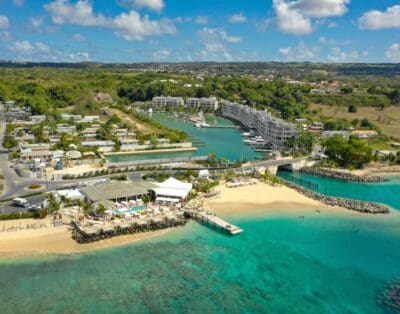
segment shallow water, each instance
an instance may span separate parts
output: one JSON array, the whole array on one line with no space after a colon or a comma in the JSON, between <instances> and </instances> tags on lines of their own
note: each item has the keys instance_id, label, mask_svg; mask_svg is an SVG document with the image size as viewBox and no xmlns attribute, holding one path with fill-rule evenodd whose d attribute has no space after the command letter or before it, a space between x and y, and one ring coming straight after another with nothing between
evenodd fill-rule
<instances>
[{"instance_id":1,"label":"shallow water","mask_svg":"<svg viewBox=\"0 0 400 314\"><path fill-rule=\"evenodd\" d=\"M248 220L242 216L228 216L230 221L241 226L246 231L239 236L229 237L193 222L184 228L178 228L162 238L153 238L128 246L63 257L42 257L21 261L3 261L0 265L0 301L2 313L51 312L119 313L124 312L157 313L177 312L184 313L384 313L376 299L386 282L400 277L400 241L399 214L389 218L382 216L369 216L353 217L313 213L300 220L296 215L261 215Z\"/></svg>"},{"instance_id":2,"label":"shallow water","mask_svg":"<svg viewBox=\"0 0 400 314\"><path fill-rule=\"evenodd\" d=\"M336 196L360 200L371 201L386 204L400 211L400 176L390 176L388 182L378 183L368 183L348 182L340 180L337 180L325 177L295 172L294 176L315 184L319 187L312 188L312 189L321 193L332 196ZM291 180L290 177L286 177L286 172L278 172L278 176ZM299 184L299 180L295 182Z\"/></svg>"}]
</instances>

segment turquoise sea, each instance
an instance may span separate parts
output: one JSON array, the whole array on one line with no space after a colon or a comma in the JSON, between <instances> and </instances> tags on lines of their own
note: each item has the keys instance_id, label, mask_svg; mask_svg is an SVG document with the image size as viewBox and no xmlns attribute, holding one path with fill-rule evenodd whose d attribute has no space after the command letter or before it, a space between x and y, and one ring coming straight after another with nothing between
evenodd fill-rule
<instances>
[{"instance_id":1,"label":"turquoise sea","mask_svg":"<svg viewBox=\"0 0 400 314\"><path fill-rule=\"evenodd\" d=\"M153 238L121 247L67 256L51 256L0 261L0 301L1 313L212 313L387 313L376 299L388 282L400 277L400 215L386 216L341 216L314 212L301 219L295 214L262 215L245 218L245 214L225 217L244 228L245 232L232 238L191 221L188 226L175 229L162 238Z\"/></svg>"}]
</instances>

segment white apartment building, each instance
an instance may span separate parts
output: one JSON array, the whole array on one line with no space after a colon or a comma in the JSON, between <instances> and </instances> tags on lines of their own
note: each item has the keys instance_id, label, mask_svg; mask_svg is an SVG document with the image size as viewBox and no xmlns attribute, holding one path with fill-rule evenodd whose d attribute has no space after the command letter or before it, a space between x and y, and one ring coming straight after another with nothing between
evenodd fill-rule
<instances>
[{"instance_id":1,"label":"white apartment building","mask_svg":"<svg viewBox=\"0 0 400 314\"><path fill-rule=\"evenodd\" d=\"M218 109L218 102L217 98L213 97L208 98L202 97L204 98L188 98L186 101L186 106L189 107L196 108L204 110L214 110L214 111Z\"/></svg>"},{"instance_id":2,"label":"white apartment building","mask_svg":"<svg viewBox=\"0 0 400 314\"><path fill-rule=\"evenodd\" d=\"M272 116L272 114L266 110L264 111L257 110L250 107L231 102L225 101L222 104L222 115L224 116L238 121L246 127L250 129L255 129L260 136L271 145L272 149L279 149L283 148L286 141L290 138L297 135L298 132L294 124L286 122L283 120Z\"/></svg>"},{"instance_id":3,"label":"white apartment building","mask_svg":"<svg viewBox=\"0 0 400 314\"><path fill-rule=\"evenodd\" d=\"M173 97L169 96L165 97L164 96L160 96L158 97L154 97L152 100L152 105L156 107L163 106L182 106L184 105L184 101L183 98L179 97Z\"/></svg>"}]
</instances>

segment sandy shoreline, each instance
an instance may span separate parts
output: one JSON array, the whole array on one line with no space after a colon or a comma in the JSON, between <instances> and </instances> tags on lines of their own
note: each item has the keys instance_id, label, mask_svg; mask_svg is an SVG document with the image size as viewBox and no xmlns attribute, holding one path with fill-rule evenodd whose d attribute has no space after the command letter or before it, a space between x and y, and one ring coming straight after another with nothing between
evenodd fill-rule
<instances>
[{"instance_id":1,"label":"sandy shoreline","mask_svg":"<svg viewBox=\"0 0 400 314\"><path fill-rule=\"evenodd\" d=\"M68 226L52 227L50 219L42 220L24 219L20 221L0 221L0 253L0 257L20 255L55 254L69 254L83 252L91 250L119 246L155 236L162 235L174 229L169 229L152 232L122 236L87 244L79 244L71 238L71 232ZM342 215L364 215L338 207L329 207L317 201L307 198L294 190L283 186L272 186L262 183L254 185L236 188L228 188L221 184L216 188L220 193L217 197L207 200L205 204L218 214L229 219L230 215L241 215L250 217L262 214L293 214L305 214L313 212L328 213L334 213ZM12 226L18 227L20 223L23 225L37 223L46 223L48 227L43 229L27 230L8 232L1 231Z\"/></svg>"}]
</instances>

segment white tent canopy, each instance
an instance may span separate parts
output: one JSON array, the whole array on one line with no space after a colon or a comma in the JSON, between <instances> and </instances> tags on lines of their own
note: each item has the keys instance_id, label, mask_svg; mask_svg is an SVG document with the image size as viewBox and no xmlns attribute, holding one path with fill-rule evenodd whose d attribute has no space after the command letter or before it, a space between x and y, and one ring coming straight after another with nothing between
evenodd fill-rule
<instances>
[{"instance_id":1,"label":"white tent canopy","mask_svg":"<svg viewBox=\"0 0 400 314\"><path fill-rule=\"evenodd\" d=\"M182 199L186 198L189 193L192 189L192 185L193 184L189 183L182 182L172 177L161 183L158 183L158 188L152 188L158 198L160 196L162 197L173 198Z\"/></svg>"}]
</instances>

